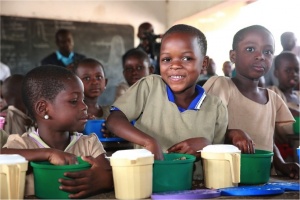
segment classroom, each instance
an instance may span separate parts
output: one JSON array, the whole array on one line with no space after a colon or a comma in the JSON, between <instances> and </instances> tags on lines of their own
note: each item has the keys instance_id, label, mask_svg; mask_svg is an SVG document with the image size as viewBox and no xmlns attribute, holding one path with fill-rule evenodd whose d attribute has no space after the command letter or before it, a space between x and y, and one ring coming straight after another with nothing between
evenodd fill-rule
<instances>
[{"instance_id":1,"label":"classroom","mask_svg":"<svg viewBox=\"0 0 300 200\"><path fill-rule=\"evenodd\" d=\"M23 157L39 161L45 160L55 164L47 155L51 155L59 165L63 163L85 165L89 169L80 176L86 176L85 180L76 177L80 172L66 175L78 179L76 188L71 181L64 180L53 187L60 187L59 192L36 191L42 189L31 182L29 186L15 184L13 187L21 187L21 192L11 191L7 188L1 190L1 199L22 198L26 199L53 198L143 199L176 198L196 198L249 199L274 197L280 199L299 199L299 156L300 152L299 129L299 105L300 101L299 84L300 27L295 25L295 19L300 19L299 0L157 0L153 1L131 0L49 1L45 0L0 0L1 38L0 46L1 58L0 78L6 73L1 64L8 65L10 75L1 80L0 123L1 139L0 168L1 182L6 175L2 167L9 154L20 154L21 163L26 163L26 169L38 167L39 162L31 162L23 161ZM230 111L233 103L229 102L230 98L222 90L231 90L230 85L238 84L232 79L243 80L237 59L232 61L233 41L233 36L245 27L250 33L269 32L273 36L272 59L266 59L275 72L280 68L275 66L275 58L285 52L282 42L282 33L292 33L295 43L292 52L297 56L282 55L282 60L289 58L295 69L292 86L288 89L291 95L279 91L282 87L281 83L270 82L274 76L265 74L255 79L256 89L268 91L267 100L247 96L237 85L237 89L242 96L261 104L267 104L271 89L280 102L275 105L284 104L284 111L272 111L271 128L265 130L273 133L270 142L275 149L266 148L258 142L259 135L255 133L248 140L246 131L236 132L232 114L239 114L244 121L244 113L252 109L239 107L245 112ZM203 66L194 86L196 93L189 105L177 102L176 87L164 79L163 68L168 59L161 59L162 38L166 37L168 41L176 31L164 34L177 25L183 24L198 29L205 35L207 41L206 54L209 58L203 57ZM30 111L31 102L38 96L32 90L31 97L23 104L21 97L25 95L23 89L32 87L28 78L30 74L47 78L52 84L51 79L63 80L62 76L54 76L56 72L49 70L49 78L34 69L41 66L46 57L56 52L57 57L62 56L66 67L72 74L65 70L60 71L81 89L76 98L83 101L76 104L81 113L77 123L56 118L60 116L52 111L63 105L55 107L55 103L42 104L42 100ZM188 178L178 182L167 173L158 172L158 167L164 167L160 156L167 160L168 154L181 155L169 161L190 163ZM68 30L61 34L72 35L72 56L76 54L84 57L72 62L59 53L57 30ZM261 154L269 158L266 165L260 164L257 157L246 165L259 163L258 171L262 171L258 179L266 175L265 180L250 182L254 177L245 166L247 155ZM22 150L11 148L18 143L23 133L38 142L29 148L48 148L44 153L28 149ZM215 132L205 137L199 132L199 139L192 142L193 134L181 135L179 129L192 131L199 130L190 124L198 124L203 130L210 131L213 123L217 124ZM146 157L142 159L143 164L133 161L126 165L129 169L133 164L139 171L120 171L118 158L132 159L132 155ZM210 110L207 118L192 114L188 117L189 110L201 110L201 105L206 106L210 96L216 97L215 104ZM210 153L218 150L223 154L231 157L230 165L225 161L214 162ZM154 30L145 38L139 38L140 25L148 21ZM153 45L151 54L145 50L146 54L129 50L142 48L145 40ZM172 106L164 105L165 95L180 112L176 113L168 118L166 114L171 110ZM55 144L54 139L46 136L46 132L50 134L59 132L61 138L70 137L64 142ZM230 137L246 133L242 141L247 142L248 151ZM151 93L160 94L160 84L166 84L166 93L158 98L149 97ZM51 130L55 122L65 129L68 125L71 130L68 134L60 129ZM132 67L128 62L140 56L139 61L145 65ZM151 111L149 99L156 101L162 100L163 105L155 105ZM16 120L20 112L22 116L16 125L12 124L8 129L9 120ZM18 100L10 101L13 89L19 93ZM157 110L163 110L161 114L153 114L153 119L147 121L144 116L149 116ZM175 133L155 137L157 130ZM88 146L83 153L78 146L71 147L78 140L78 144ZM79 154L83 157L88 157L92 147L92 158L78 158L74 161L74 154ZM88 73L98 74L91 83L86 77ZM183 149L175 150L185 144L190 150L185 152L187 156L182 155ZM225 69L225 62L230 63L230 71L227 76ZM264 107L257 119L263 119L262 115L267 115ZM154 138L165 142L160 148ZM21 123L26 124L21 131L16 128ZM130 74L140 74L133 78L129 84ZM200 119L213 120L205 125ZM173 123L171 127L155 123ZM182 79L178 74L173 74L173 79ZM2 138L5 133L8 137L7 144ZM145 181L136 187L137 179ZM218 113L218 117L210 118L213 112ZM198 89L203 89L204 95L200 96ZM11 137L12 133L18 132L18 137ZM171 167L165 170L176 174ZM147 170L146 175L141 175L141 170ZM215 77L225 78L222 83ZM281 128L277 130L277 124L283 124ZM99 88L90 89L97 83ZM88 138L83 141L81 133ZM130 105L129 100L134 101L134 106ZM144 153L140 148L150 150ZM40 181L40 186L48 183ZM162 81L155 82L158 76ZM43 133L39 134L40 130L48 130ZM224 135L218 137L218 131ZM262 131L264 126L257 126ZM166 178L168 185L163 185ZM35 194L26 193L33 190ZM210 75L209 68L214 70ZM254 110L260 107L253 105ZM232 160L238 163L235 167ZM224 86L220 91L217 87ZM257 75L261 69L256 69ZM51 89L46 85L41 87ZM65 117L70 113L65 111ZM255 145L260 148L255 151ZM94 143L91 147L86 144ZM247 37L246 33L240 37ZM87 185L93 189L86 189ZM98 186L92 187L95 182Z\"/></svg>"}]
</instances>

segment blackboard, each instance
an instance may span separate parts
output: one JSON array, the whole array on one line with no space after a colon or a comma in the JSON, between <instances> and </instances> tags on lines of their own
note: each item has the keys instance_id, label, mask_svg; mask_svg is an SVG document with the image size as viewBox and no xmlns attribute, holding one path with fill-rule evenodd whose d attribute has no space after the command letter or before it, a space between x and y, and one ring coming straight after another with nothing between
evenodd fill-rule
<instances>
[{"instance_id":1,"label":"blackboard","mask_svg":"<svg viewBox=\"0 0 300 200\"><path fill-rule=\"evenodd\" d=\"M30 70L40 65L42 59L57 49L55 42L55 34L58 29L63 28L69 29L72 32L74 40L74 51L83 54L88 57L96 58L104 65L106 75L108 79L107 89L99 101L102 104L111 104L114 99L115 86L123 80L121 57L126 51L134 46L134 28L130 25L110 24L100 23L52 20L48 19L30 18L6 16L1 16L1 62L9 66L12 74L25 74Z\"/></svg>"}]
</instances>

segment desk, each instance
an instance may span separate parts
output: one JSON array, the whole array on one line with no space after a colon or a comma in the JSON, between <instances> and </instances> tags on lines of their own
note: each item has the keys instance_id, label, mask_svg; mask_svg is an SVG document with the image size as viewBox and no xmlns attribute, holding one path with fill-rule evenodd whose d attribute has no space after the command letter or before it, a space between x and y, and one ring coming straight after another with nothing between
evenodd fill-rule
<instances>
[{"instance_id":1,"label":"desk","mask_svg":"<svg viewBox=\"0 0 300 200\"><path fill-rule=\"evenodd\" d=\"M279 195L261 196L221 196L214 199L299 199L299 192L295 191L289 191ZM115 199L115 195L114 192L107 192L109 193L104 193L93 196L88 198L89 199ZM271 176L269 182L298 182L298 180L294 180L287 178L289 177L275 176ZM193 184L193 189L203 189L205 188L203 184L203 182L198 181L194 181Z\"/></svg>"}]
</instances>

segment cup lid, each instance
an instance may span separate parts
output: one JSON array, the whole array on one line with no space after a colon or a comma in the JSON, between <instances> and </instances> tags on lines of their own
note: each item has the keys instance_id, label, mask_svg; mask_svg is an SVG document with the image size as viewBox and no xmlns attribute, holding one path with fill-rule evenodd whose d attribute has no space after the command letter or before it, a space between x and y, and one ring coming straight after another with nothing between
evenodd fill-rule
<instances>
[{"instance_id":1,"label":"cup lid","mask_svg":"<svg viewBox=\"0 0 300 200\"><path fill-rule=\"evenodd\" d=\"M209 145L203 148L202 152L221 153L226 153L241 152L237 147L233 145L221 144L216 144L214 145Z\"/></svg>"},{"instance_id":2,"label":"cup lid","mask_svg":"<svg viewBox=\"0 0 300 200\"><path fill-rule=\"evenodd\" d=\"M23 156L16 154L1 154L0 157L0 164L14 164L27 162L27 161Z\"/></svg>"},{"instance_id":3,"label":"cup lid","mask_svg":"<svg viewBox=\"0 0 300 200\"><path fill-rule=\"evenodd\" d=\"M153 156L153 154L149 151L145 149L131 149L127 150L122 150L116 151L116 152L112 154L111 158L124 158L132 160L136 160L137 158Z\"/></svg>"}]
</instances>

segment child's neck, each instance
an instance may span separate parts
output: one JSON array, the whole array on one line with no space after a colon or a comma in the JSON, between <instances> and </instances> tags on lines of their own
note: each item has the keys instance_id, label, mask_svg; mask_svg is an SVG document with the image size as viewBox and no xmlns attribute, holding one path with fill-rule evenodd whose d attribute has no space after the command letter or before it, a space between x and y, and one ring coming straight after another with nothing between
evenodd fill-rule
<instances>
[{"instance_id":1,"label":"child's neck","mask_svg":"<svg viewBox=\"0 0 300 200\"><path fill-rule=\"evenodd\" d=\"M89 115L94 115L94 116L99 118L103 116L103 111L101 107L98 103L98 98L85 98L85 100L84 101L88 108L87 112L88 112Z\"/></svg>"},{"instance_id":2,"label":"child's neck","mask_svg":"<svg viewBox=\"0 0 300 200\"><path fill-rule=\"evenodd\" d=\"M243 77L239 75L231 79L240 92L247 98L251 100L260 104L265 104L269 101L268 100L267 90L259 88L258 85L259 80L252 80L245 77Z\"/></svg>"},{"instance_id":3,"label":"child's neck","mask_svg":"<svg viewBox=\"0 0 300 200\"><path fill-rule=\"evenodd\" d=\"M175 102L177 106L182 108L187 109L191 103L195 98L197 96L197 92L195 91L195 87L193 90L189 90L184 92L185 93L176 94L174 93L175 98Z\"/></svg>"},{"instance_id":4,"label":"child's neck","mask_svg":"<svg viewBox=\"0 0 300 200\"><path fill-rule=\"evenodd\" d=\"M70 134L68 131L64 132L54 132L45 127L44 129L43 126L39 126L38 131L40 138L51 148L59 149L60 150L64 151L69 144L70 142Z\"/></svg>"}]
</instances>

